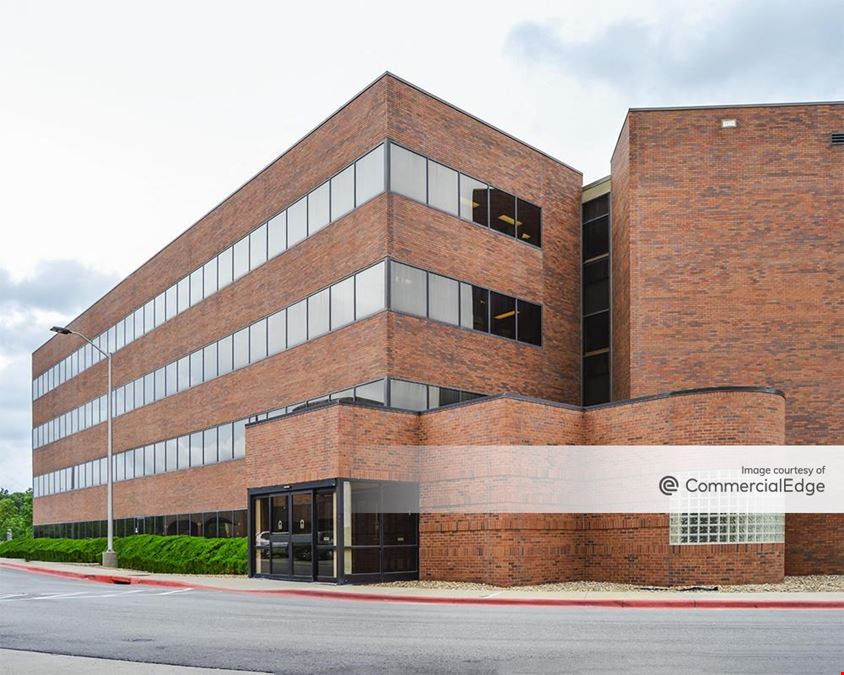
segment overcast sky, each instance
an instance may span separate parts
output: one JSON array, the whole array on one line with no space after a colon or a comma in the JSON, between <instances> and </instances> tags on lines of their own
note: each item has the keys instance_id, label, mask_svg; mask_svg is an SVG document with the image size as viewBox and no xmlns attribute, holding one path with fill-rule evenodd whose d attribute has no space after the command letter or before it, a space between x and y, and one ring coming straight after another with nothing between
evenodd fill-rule
<instances>
[{"instance_id":1,"label":"overcast sky","mask_svg":"<svg viewBox=\"0 0 844 675\"><path fill-rule=\"evenodd\" d=\"M580 169L588 182L604 174L627 107L844 99L844 1L727 0L690 3L624 2L356 2L332 3L181 1L115 2L0 0L0 192L3 241L0 251L0 487L22 489L30 484L30 353L48 337L48 326L71 319L384 71L389 70Z\"/></svg>"}]
</instances>

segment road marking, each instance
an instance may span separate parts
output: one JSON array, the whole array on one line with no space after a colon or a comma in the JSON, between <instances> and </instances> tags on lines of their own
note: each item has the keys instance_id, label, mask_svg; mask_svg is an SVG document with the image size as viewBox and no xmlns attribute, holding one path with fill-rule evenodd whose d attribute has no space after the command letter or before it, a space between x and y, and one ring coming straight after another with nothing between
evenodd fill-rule
<instances>
[{"instance_id":1,"label":"road marking","mask_svg":"<svg viewBox=\"0 0 844 675\"><path fill-rule=\"evenodd\" d=\"M180 589L169 591L159 593L155 594L161 596L190 591L194 590L191 588L183 588L185 589Z\"/></svg>"},{"instance_id":2,"label":"road marking","mask_svg":"<svg viewBox=\"0 0 844 675\"><path fill-rule=\"evenodd\" d=\"M0 596L0 600L4 600L19 597L25 596L27 594L23 593L14 593L12 594L5 594Z\"/></svg>"},{"instance_id":3,"label":"road marking","mask_svg":"<svg viewBox=\"0 0 844 675\"><path fill-rule=\"evenodd\" d=\"M86 592L74 592L70 593L65 593L49 595L31 598L33 600L44 600L49 599L64 598L72 596L76 596L84 594Z\"/></svg>"},{"instance_id":4,"label":"road marking","mask_svg":"<svg viewBox=\"0 0 844 675\"><path fill-rule=\"evenodd\" d=\"M499 591L482 597L487 598L491 598L496 596L499 595L505 591Z\"/></svg>"}]
</instances>

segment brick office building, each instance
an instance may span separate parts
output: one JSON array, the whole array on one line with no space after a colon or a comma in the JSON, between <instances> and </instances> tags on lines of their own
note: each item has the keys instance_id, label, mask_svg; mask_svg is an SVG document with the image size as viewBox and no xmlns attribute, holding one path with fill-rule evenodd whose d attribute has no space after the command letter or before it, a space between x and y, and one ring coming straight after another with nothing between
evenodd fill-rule
<instances>
[{"instance_id":1,"label":"brick office building","mask_svg":"<svg viewBox=\"0 0 844 675\"><path fill-rule=\"evenodd\" d=\"M590 579L666 584L779 580L786 573L841 573L844 566L844 521L837 515L727 517L597 514L517 514L471 509L473 480L502 478L508 469L482 453L488 445L841 443L844 438L844 221L844 108L841 104L630 110L623 125L608 178L584 187L578 171L388 74L380 78L73 321L71 326L114 354L115 519L117 536L136 532L249 537L252 573L303 579L350 581L413 577L476 580L504 584ZM38 536L97 536L104 532L106 369L96 352L72 336L55 336L33 354L33 433L34 517ZM459 492L464 513L436 512Z\"/></svg>"}]
</instances>

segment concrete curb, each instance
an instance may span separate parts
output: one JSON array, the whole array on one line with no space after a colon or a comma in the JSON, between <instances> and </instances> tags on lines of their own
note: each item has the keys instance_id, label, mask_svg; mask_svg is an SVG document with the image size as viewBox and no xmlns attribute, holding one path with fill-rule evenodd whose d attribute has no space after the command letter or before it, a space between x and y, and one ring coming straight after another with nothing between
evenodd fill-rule
<instances>
[{"instance_id":1,"label":"concrete curb","mask_svg":"<svg viewBox=\"0 0 844 675\"><path fill-rule=\"evenodd\" d=\"M23 564L0 562L0 568L15 569L45 575L119 585L142 585L173 588L187 588L215 592L223 592L266 596L394 603L476 605L488 606L585 607L659 609L824 609L839 610L844 609L844 600L817 600L687 599L588 599L447 597L380 594L376 593L294 589L262 590L234 589L202 584L194 584L174 580L56 570Z\"/></svg>"}]
</instances>

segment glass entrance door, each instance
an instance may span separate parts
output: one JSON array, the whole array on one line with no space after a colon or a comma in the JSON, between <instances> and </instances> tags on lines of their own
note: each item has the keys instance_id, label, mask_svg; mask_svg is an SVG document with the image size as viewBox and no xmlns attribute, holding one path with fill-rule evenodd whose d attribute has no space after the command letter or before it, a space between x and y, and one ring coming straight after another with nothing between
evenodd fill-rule
<instances>
[{"instance_id":1,"label":"glass entrance door","mask_svg":"<svg viewBox=\"0 0 844 675\"><path fill-rule=\"evenodd\" d=\"M296 577L314 578L313 531L313 498L312 491L288 494L291 505L291 542L292 550L291 554L292 568L290 575Z\"/></svg>"}]
</instances>

